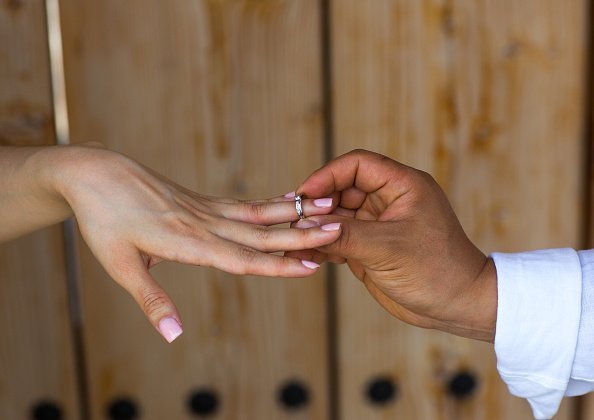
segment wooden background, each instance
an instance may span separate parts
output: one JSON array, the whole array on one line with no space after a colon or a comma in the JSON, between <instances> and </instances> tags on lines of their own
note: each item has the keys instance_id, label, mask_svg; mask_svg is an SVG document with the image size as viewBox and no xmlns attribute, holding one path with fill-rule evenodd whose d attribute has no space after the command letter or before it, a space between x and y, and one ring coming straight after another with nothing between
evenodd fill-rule
<instances>
[{"instance_id":1,"label":"wooden background","mask_svg":"<svg viewBox=\"0 0 594 420\"><path fill-rule=\"evenodd\" d=\"M66 89L71 142L97 140L144 163L189 188L209 194L253 198L287 193L325 160L357 147L374 150L432 173L447 192L468 234L486 252L569 246L581 248L593 243L589 218L590 156L590 3L582 0L167 0L60 0ZM61 228L54 227L0 247L0 328L5 332L0 349L0 419L185 419L206 417L224 419L526 419L531 415L526 402L510 396L497 375L492 346L403 325L383 312L345 268L325 270L307 281L233 276L209 269L163 264L154 273L176 301L185 321L185 334L169 346L152 329L131 299L108 278L81 241L77 254L67 253ZM0 0L0 144L37 145L55 143L45 7L43 0ZM79 262L83 327L81 343L70 316L66 271L66 258ZM594 419L594 399L564 401L558 420ZM452 385L466 377L476 383L466 394ZM283 389L308 397L282 400ZM189 402L218 400L216 408Z\"/></svg>"}]
</instances>

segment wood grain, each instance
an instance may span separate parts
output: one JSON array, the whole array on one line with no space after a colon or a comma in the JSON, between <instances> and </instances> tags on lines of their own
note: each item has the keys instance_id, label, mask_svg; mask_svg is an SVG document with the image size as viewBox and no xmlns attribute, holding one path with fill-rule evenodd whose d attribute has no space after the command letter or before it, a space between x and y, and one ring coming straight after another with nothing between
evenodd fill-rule
<instances>
[{"instance_id":1,"label":"wood grain","mask_svg":"<svg viewBox=\"0 0 594 420\"><path fill-rule=\"evenodd\" d=\"M552 1L388 0L369 1L337 0L331 2L334 124L336 155L357 147L371 149L432 173L446 190L470 238L485 251L516 251L547 247L580 246L583 224L582 94L586 4L584 0ZM522 419L531 417L527 403L510 396L497 374L492 346L409 327L385 314L345 269L339 273L339 321L340 410L344 419ZM371 405L363 395L371 379L381 375L394 378L399 390L397 401L380 406ZM459 400L447 396L447 382L459 371L474 372L480 384L473 396ZM572 419L572 402L566 401L556 419Z\"/></svg>"},{"instance_id":2,"label":"wood grain","mask_svg":"<svg viewBox=\"0 0 594 420\"><path fill-rule=\"evenodd\" d=\"M66 0L61 3L67 92L72 140L97 140L144 163L187 187L207 194L254 198L282 194L293 189L304 177L323 162L318 1L314 0L269 1L122 1ZM92 417L100 418L113 399L126 395L136 402L144 419L190 418L186 402L193 389L215 389L222 403L215 418L233 419L282 418L324 418L328 410L326 359L325 278L322 272L309 280L292 280L238 277L207 269L164 264L153 271L175 300L184 318L185 334L172 345L167 345L149 325L131 299L111 281L86 249L82 249L85 333ZM308 405L289 414L278 404L278 387L294 378L306 384L311 397Z\"/></svg>"},{"instance_id":3,"label":"wood grain","mask_svg":"<svg viewBox=\"0 0 594 420\"><path fill-rule=\"evenodd\" d=\"M69 321L62 233L60 227L56 226L0 246L0 329L4 332L0 350L0 419L30 419L32 407L43 401L55 403L66 418L78 418L78 408L72 339ZM52 103L44 1L1 1L0 7L0 145L28 146L33 145L49 145L54 144Z\"/></svg>"}]
</instances>

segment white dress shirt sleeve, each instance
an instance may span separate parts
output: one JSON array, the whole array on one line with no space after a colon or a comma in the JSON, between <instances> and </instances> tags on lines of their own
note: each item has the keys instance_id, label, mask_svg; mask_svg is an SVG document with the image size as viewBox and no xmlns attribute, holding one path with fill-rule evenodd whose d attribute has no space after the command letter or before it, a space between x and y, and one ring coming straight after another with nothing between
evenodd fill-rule
<instances>
[{"instance_id":1,"label":"white dress shirt sleeve","mask_svg":"<svg viewBox=\"0 0 594 420\"><path fill-rule=\"evenodd\" d=\"M576 352L573 366L571 376L566 393L567 396L574 396L583 394L594 391L594 250L578 251L581 266L582 276L582 305Z\"/></svg>"},{"instance_id":2,"label":"white dress shirt sleeve","mask_svg":"<svg viewBox=\"0 0 594 420\"><path fill-rule=\"evenodd\" d=\"M497 370L512 394L527 399L531 406L535 419L549 419L556 413L563 397L567 393L574 366L582 306L582 269L578 253L572 249L553 249L513 254L492 253L497 270L498 296L497 321L495 340L495 350L497 358ZM583 379L592 378L592 365L589 372ZM590 258L590 262L594 265L594 260Z\"/></svg>"}]
</instances>

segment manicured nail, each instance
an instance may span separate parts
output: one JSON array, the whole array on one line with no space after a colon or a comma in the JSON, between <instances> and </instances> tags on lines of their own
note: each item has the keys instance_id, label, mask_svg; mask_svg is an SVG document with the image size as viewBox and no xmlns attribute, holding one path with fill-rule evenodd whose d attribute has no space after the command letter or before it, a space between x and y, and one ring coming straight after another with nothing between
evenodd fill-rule
<instances>
[{"instance_id":1,"label":"manicured nail","mask_svg":"<svg viewBox=\"0 0 594 420\"><path fill-rule=\"evenodd\" d=\"M322 199L317 199L313 202L316 207L327 208L332 206L332 198L320 198Z\"/></svg>"},{"instance_id":2,"label":"manicured nail","mask_svg":"<svg viewBox=\"0 0 594 420\"><path fill-rule=\"evenodd\" d=\"M301 219L293 226L300 229L305 229L319 226L319 223L313 220L309 219Z\"/></svg>"},{"instance_id":3,"label":"manicured nail","mask_svg":"<svg viewBox=\"0 0 594 420\"><path fill-rule=\"evenodd\" d=\"M293 192L290 192L284 195L284 197L289 199L291 198L295 198L295 191L291 191Z\"/></svg>"},{"instance_id":4,"label":"manicured nail","mask_svg":"<svg viewBox=\"0 0 594 420\"><path fill-rule=\"evenodd\" d=\"M314 262L306 260L303 260L301 261L304 266L310 269L314 270L320 267L320 265Z\"/></svg>"},{"instance_id":5,"label":"manicured nail","mask_svg":"<svg viewBox=\"0 0 594 420\"><path fill-rule=\"evenodd\" d=\"M170 343L174 341L177 337L181 335L183 331L179 323L173 317L168 317L161 320L159 324L159 329L164 338Z\"/></svg>"},{"instance_id":6,"label":"manicured nail","mask_svg":"<svg viewBox=\"0 0 594 420\"><path fill-rule=\"evenodd\" d=\"M322 226L321 229L325 231L336 231L340 229L341 225L341 223L331 223Z\"/></svg>"}]
</instances>

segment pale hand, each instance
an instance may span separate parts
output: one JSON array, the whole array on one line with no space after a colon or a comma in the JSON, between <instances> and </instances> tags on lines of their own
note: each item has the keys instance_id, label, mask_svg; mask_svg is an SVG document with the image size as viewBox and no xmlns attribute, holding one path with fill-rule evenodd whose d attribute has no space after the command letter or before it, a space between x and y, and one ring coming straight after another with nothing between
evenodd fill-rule
<instances>
[{"instance_id":1,"label":"pale hand","mask_svg":"<svg viewBox=\"0 0 594 420\"><path fill-rule=\"evenodd\" d=\"M303 277L313 274L319 266L315 262L270 254L274 252L318 247L335 241L340 234L340 226L334 225L303 230L270 227L275 224L298 220L294 200L284 197L250 202L202 196L180 186L127 157L94 145L42 148L28 153L21 166L27 169L27 179L37 179L41 185L29 188L36 201L28 200L28 207L35 206L40 214L34 228L61 220L72 214L76 217L82 236L90 249L109 275L132 295L152 324L170 342L183 332L181 318L173 302L151 275L149 269L163 260L217 268L231 273L289 277ZM332 195L318 200L304 200L306 214L327 214L333 210ZM0 237L11 238L32 228L16 216L12 210L13 224L10 232L0 232ZM13 201L13 208L20 208L25 204L6 198L3 211L8 214ZM15 154L22 151L11 149Z\"/></svg>"}]
</instances>

